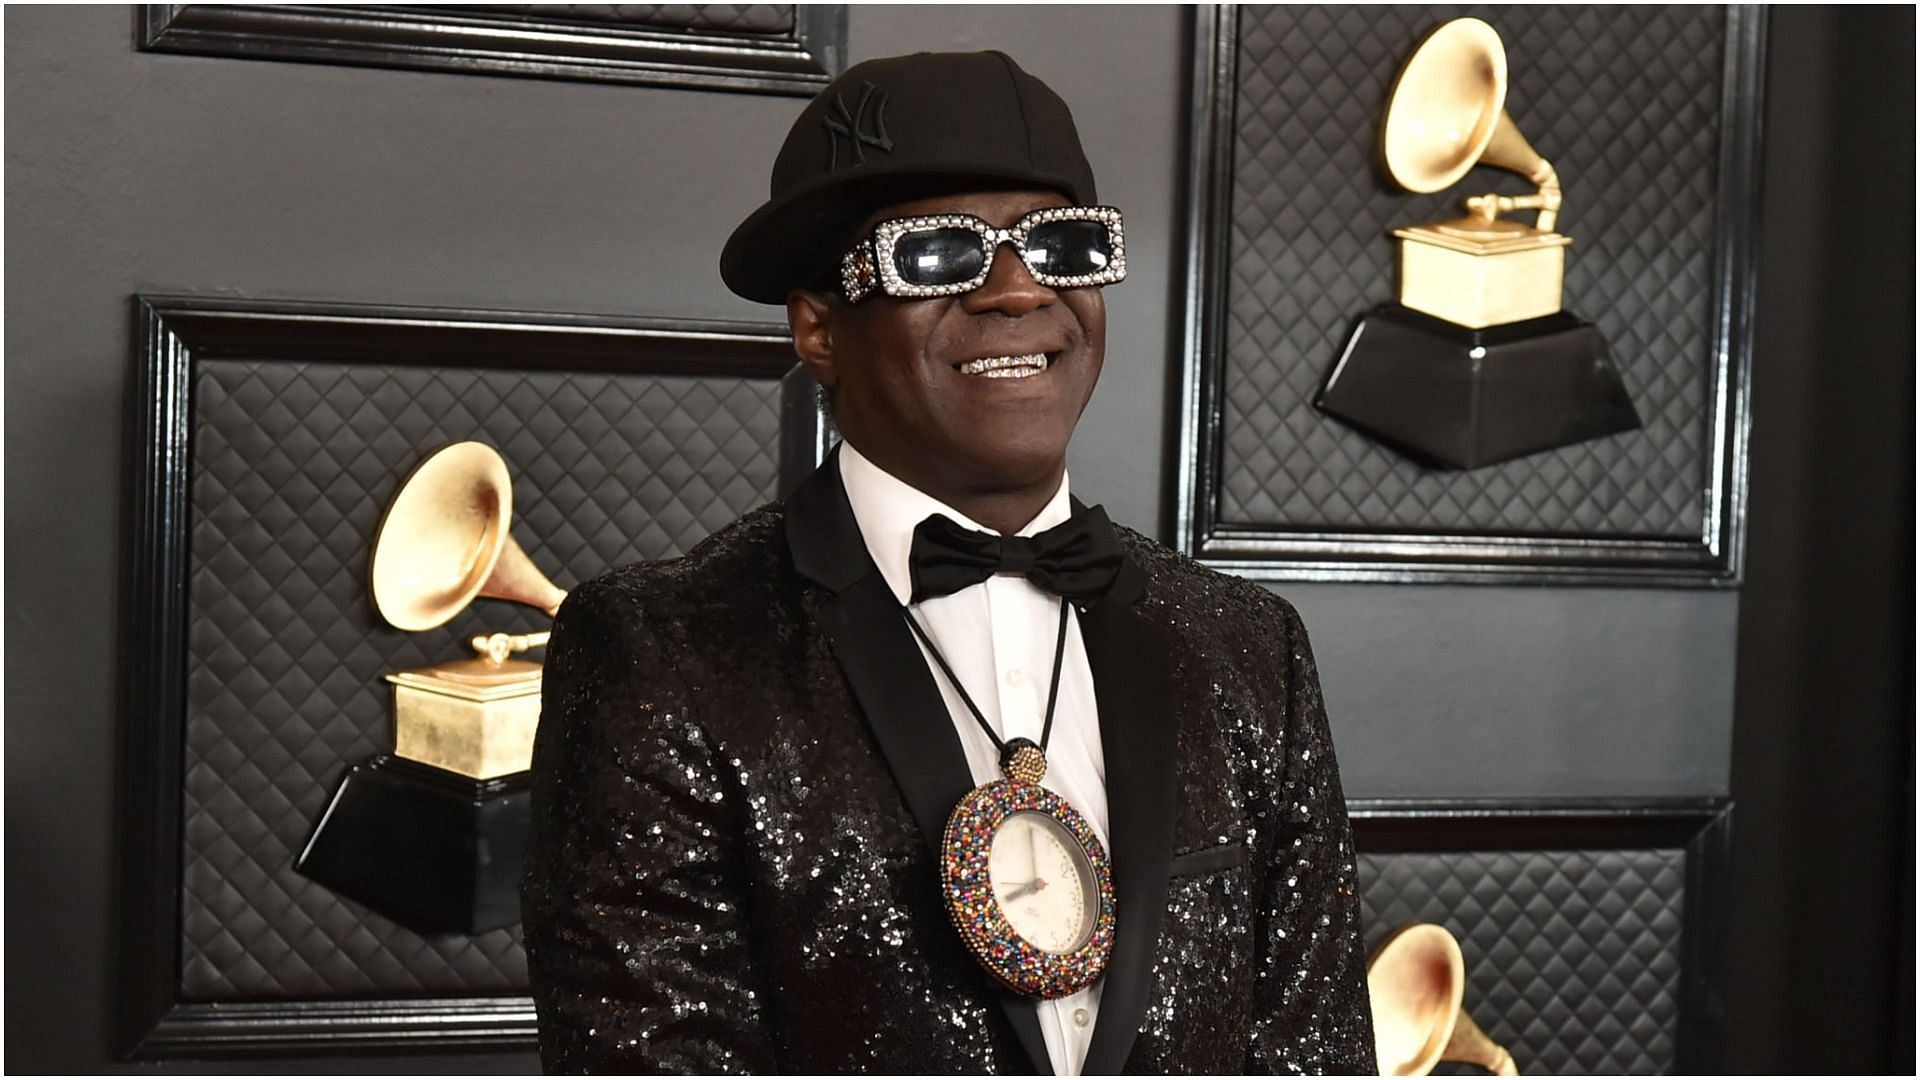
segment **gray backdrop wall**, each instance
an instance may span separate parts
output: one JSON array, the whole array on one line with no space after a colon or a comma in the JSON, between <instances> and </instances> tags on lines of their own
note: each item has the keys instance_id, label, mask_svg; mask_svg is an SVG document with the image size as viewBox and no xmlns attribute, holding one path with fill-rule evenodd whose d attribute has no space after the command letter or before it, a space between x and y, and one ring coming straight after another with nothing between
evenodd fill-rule
<instances>
[{"instance_id":1,"label":"gray backdrop wall","mask_svg":"<svg viewBox=\"0 0 1920 1080\"><path fill-rule=\"evenodd\" d=\"M685 317L769 319L778 313L732 298L716 275L717 248L737 220L763 196L770 159L801 101L790 98L136 53L129 7L6 10L6 567L7 991L8 1071L108 1068L116 767L116 719L118 570L130 546L121 519L129 479L125 424L133 326L129 298L134 292ZM1285 585L1312 633L1350 797L1723 795L1729 791L1740 595L1737 591ZM1131 279L1112 293L1108 370L1072 452L1074 487L1124 521L1169 536L1171 394L1176 383L1189 13L1179 8L853 8L850 59L925 49L1006 48L1073 104L1107 199L1128 211ZM411 1058L399 1068L528 1070L530 1055ZM1822 72L1770 71L1774 100ZM1779 13L1775 41L1824 17ZM376 1068L383 1062L334 1060L327 1069ZM1811 133L1822 115L1785 117Z\"/></svg>"}]
</instances>

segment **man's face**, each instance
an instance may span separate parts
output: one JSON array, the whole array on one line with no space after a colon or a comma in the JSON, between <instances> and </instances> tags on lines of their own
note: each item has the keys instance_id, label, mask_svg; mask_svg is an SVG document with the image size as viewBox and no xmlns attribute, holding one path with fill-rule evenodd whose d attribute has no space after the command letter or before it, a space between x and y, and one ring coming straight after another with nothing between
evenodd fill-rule
<instances>
[{"instance_id":1,"label":"man's face","mask_svg":"<svg viewBox=\"0 0 1920 1080\"><path fill-rule=\"evenodd\" d=\"M1071 434L1098 381L1104 356L1105 308L1100 287L1053 289L1035 282L1010 244L999 247L986 283L968 294L922 299L896 299L877 292L856 305L833 304L827 316L831 365L813 365L815 374L834 385L834 418L844 437L882 468L938 497L995 492L1057 482ZM897 204L872 215L856 236L885 219L939 213L968 213L1004 229L1032 210L1071 203L1050 190L941 196ZM1016 379L963 371L972 361L1045 355L1045 370Z\"/></svg>"}]
</instances>

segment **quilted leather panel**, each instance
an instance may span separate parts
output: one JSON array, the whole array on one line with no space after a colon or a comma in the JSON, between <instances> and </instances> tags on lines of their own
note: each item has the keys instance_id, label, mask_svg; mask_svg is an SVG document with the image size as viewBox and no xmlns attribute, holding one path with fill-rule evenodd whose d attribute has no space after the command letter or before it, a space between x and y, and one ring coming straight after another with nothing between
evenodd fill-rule
<instances>
[{"instance_id":1,"label":"quilted leather panel","mask_svg":"<svg viewBox=\"0 0 1920 1080\"><path fill-rule=\"evenodd\" d=\"M188 710L186 740L181 953L183 997L213 1000L518 990L526 984L517 928L473 936L422 937L296 873L291 864L348 765L391 747L391 697L382 674L460 656L465 638L486 629L537 629L545 617L523 606L484 600L441 629L409 635L384 625L365 592L368 547L385 505L402 477L425 453L450 441L477 437L501 449L515 478L513 536L562 588L633 560L672 556L774 494L778 471L779 388L776 380L214 360L196 367Z\"/></svg>"},{"instance_id":2,"label":"quilted leather panel","mask_svg":"<svg viewBox=\"0 0 1920 1080\"><path fill-rule=\"evenodd\" d=\"M544 20L563 20L616 25L641 29L684 30L758 34L791 34L795 25L795 8L791 5L651 5L629 4L498 4L462 6L456 9L485 14L507 14L528 16Z\"/></svg>"},{"instance_id":3,"label":"quilted leather panel","mask_svg":"<svg viewBox=\"0 0 1920 1080\"><path fill-rule=\"evenodd\" d=\"M1700 539L1712 453L1710 401L1714 242L1724 15L1720 8L1421 6L1331 8L1239 7L1239 71L1228 280L1219 519L1222 524L1266 527ZM1559 228L1576 240L1567 255L1564 304L1603 332L1646 428L1463 473L1425 469L1316 411L1311 403L1359 314L1396 294L1394 227L1453 216L1460 198L1477 192L1525 193L1524 179L1481 167L1450 191L1426 196L1408 194L1384 179L1376 148L1381 115L1397 68L1428 29L1459 14L1485 18L1502 34L1510 60L1509 111L1531 143L1557 166L1567 194Z\"/></svg>"},{"instance_id":4,"label":"quilted leather panel","mask_svg":"<svg viewBox=\"0 0 1920 1080\"><path fill-rule=\"evenodd\" d=\"M1649 1074L1669 1072L1676 1066L1685 852L1658 850L1363 854L1359 864L1364 924L1370 946L1394 928L1418 920L1443 924L1460 940L1467 963L1466 1008L1489 1036L1509 1049L1524 1074Z\"/></svg>"}]
</instances>

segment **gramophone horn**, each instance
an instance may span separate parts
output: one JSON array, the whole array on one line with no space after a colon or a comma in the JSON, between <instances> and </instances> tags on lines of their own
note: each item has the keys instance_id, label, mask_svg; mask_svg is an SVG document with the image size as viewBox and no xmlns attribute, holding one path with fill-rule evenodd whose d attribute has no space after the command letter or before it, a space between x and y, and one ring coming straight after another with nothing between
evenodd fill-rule
<instances>
[{"instance_id":1,"label":"gramophone horn","mask_svg":"<svg viewBox=\"0 0 1920 1080\"><path fill-rule=\"evenodd\" d=\"M376 608L389 623L402 630L427 630L445 623L480 595L529 604L553 614L567 595L536 568L508 532L512 514L512 488L507 466L497 451L482 443L469 441L450 445L425 458L406 478L390 504L375 539L371 563L372 593Z\"/></svg>"},{"instance_id":2,"label":"gramophone horn","mask_svg":"<svg viewBox=\"0 0 1920 1080\"><path fill-rule=\"evenodd\" d=\"M1517 1075L1513 1060L1506 1050L1491 1041L1462 1009L1465 984L1464 958L1457 942L1449 931L1434 924L1419 922L1394 931L1376 947L1368 961L1368 982L1381 1075L1409 1076L1426 1075L1442 1060L1477 1064L1498 1075Z\"/></svg>"},{"instance_id":3,"label":"gramophone horn","mask_svg":"<svg viewBox=\"0 0 1920 1080\"><path fill-rule=\"evenodd\" d=\"M1510 1053L1484 1033L1463 1008L1458 1012L1451 1036L1440 1055L1440 1060L1478 1065L1493 1075L1508 1076L1517 1075L1517 1067Z\"/></svg>"},{"instance_id":4,"label":"gramophone horn","mask_svg":"<svg viewBox=\"0 0 1920 1080\"><path fill-rule=\"evenodd\" d=\"M1480 19L1462 18L1449 21L1432 32L1409 58L1393 87L1382 132L1382 155L1393 178L1410 191L1425 193L1440 191L1458 182L1477 163L1518 172L1543 189L1551 189L1556 197L1552 207L1503 207L1543 209L1537 229L1552 230L1559 188L1553 168L1526 140L1503 107L1509 82L1505 49L1495 29Z\"/></svg>"},{"instance_id":5,"label":"gramophone horn","mask_svg":"<svg viewBox=\"0 0 1920 1080\"><path fill-rule=\"evenodd\" d=\"M1463 18L1447 22L1432 32L1411 55L1399 75L1391 95L1383 128L1383 156L1393 177L1408 190L1423 193L1437 192L1458 182L1482 156L1503 116L1507 82L1506 51L1492 27L1479 19Z\"/></svg>"}]
</instances>

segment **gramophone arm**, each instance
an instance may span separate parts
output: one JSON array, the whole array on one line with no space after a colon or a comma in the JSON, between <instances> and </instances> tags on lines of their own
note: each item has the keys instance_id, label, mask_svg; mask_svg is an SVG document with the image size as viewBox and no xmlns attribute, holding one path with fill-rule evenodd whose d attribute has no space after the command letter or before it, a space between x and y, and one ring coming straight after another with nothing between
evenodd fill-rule
<instances>
[{"instance_id":1,"label":"gramophone arm","mask_svg":"<svg viewBox=\"0 0 1920 1080\"><path fill-rule=\"evenodd\" d=\"M550 635L550 630L527 634L509 634L501 632L474 636L470 641L470 646L491 664L500 665L513 653L547 645Z\"/></svg>"},{"instance_id":2,"label":"gramophone arm","mask_svg":"<svg viewBox=\"0 0 1920 1080\"><path fill-rule=\"evenodd\" d=\"M1501 213L1531 209L1539 211L1534 227L1542 232L1553 232L1557 221L1557 214L1562 205L1562 192L1555 169L1544 159L1539 159L1538 167L1528 178L1539 186L1538 194L1526 196L1508 196L1489 194L1470 197L1464 201L1469 214L1489 224Z\"/></svg>"}]
</instances>

